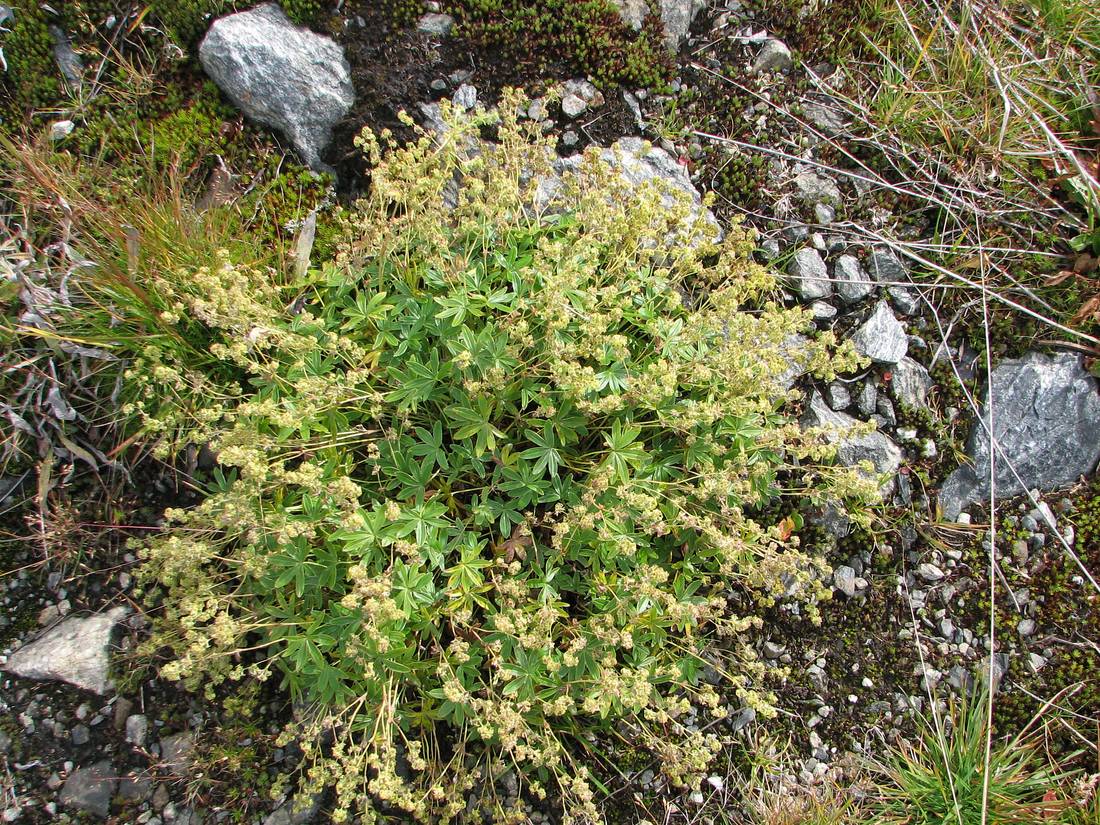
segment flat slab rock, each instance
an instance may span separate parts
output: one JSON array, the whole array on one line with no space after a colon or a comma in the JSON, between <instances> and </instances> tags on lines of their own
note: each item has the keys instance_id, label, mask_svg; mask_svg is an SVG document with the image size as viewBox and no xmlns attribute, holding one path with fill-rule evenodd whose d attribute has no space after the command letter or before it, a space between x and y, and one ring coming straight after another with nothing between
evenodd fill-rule
<instances>
[{"instance_id":1,"label":"flat slab rock","mask_svg":"<svg viewBox=\"0 0 1100 825\"><path fill-rule=\"evenodd\" d=\"M58 799L61 805L67 809L82 811L100 818L106 818L109 813L112 798L119 784L117 772L109 760L104 760L87 767L76 769L69 775L61 789Z\"/></svg>"},{"instance_id":2,"label":"flat slab rock","mask_svg":"<svg viewBox=\"0 0 1100 825\"><path fill-rule=\"evenodd\" d=\"M850 339L856 351L877 363L888 364L896 364L905 357L908 349L908 340L904 326L894 315L886 301L879 301L871 315L855 332Z\"/></svg>"},{"instance_id":3,"label":"flat slab rock","mask_svg":"<svg viewBox=\"0 0 1100 825\"><path fill-rule=\"evenodd\" d=\"M280 131L292 142L306 164L316 170L326 170L320 155L330 142L333 128L354 103L355 95L349 68L342 49L331 39L294 25L276 3L264 3L250 10L222 17L215 21L199 46L199 58L205 72L249 119Z\"/></svg>"},{"instance_id":4,"label":"flat slab rock","mask_svg":"<svg viewBox=\"0 0 1100 825\"><path fill-rule=\"evenodd\" d=\"M888 495L893 491L895 483L894 479L903 457L902 449L885 435L877 431L865 434L852 434L844 432L861 423L858 419L830 408L823 397L816 391L812 394L808 408L801 421L802 427L819 427L831 430L828 440L837 446L837 461L844 466L854 466L863 461L869 461L874 468L874 478L881 480L880 491L883 495Z\"/></svg>"},{"instance_id":5,"label":"flat slab rock","mask_svg":"<svg viewBox=\"0 0 1100 825\"><path fill-rule=\"evenodd\" d=\"M1045 492L1069 485L1093 471L1100 460L1100 398L1097 381L1084 370L1079 356L1064 353L1053 357L1031 352L1023 358L1004 362L994 369L983 403L982 421L993 399L993 432L1000 449L994 460L994 480L998 497L1012 497L1034 488ZM958 468L943 483L939 500L944 517L953 520L968 505L987 500L990 494L990 437L983 424L977 423L969 436L967 452L972 464Z\"/></svg>"},{"instance_id":6,"label":"flat slab rock","mask_svg":"<svg viewBox=\"0 0 1100 825\"><path fill-rule=\"evenodd\" d=\"M104 614L82 618L68 618L11 655L4 666L6 671L21 677L38 680L59 680L100 695L107 695L113 687L109 677L109 659L111 636L114 627L128 612L127 608L119 606Z\"/></svg>"},{"instance_id":7,"label":"flat slab rock","mask_svg":"<svg viewBox=\"0 0 1100 825\"><path fill-rule=\"evenodd\" d=\"M696 16L706 5L705 0L659 0L656 4L664 34L665 45L671 50L676 52L687 38L690 28ZM638 32L642 29L646 15L651 11L649 2L645 0L611 0L618 9L622 21Z\"/></svg>"},{"instance_id":8,"label":"flat slab rock","mask_svg":"<svg viewBox=\"0 0 1100 825\"><path fill-rule=\"evenodd\" d=\"M644 186L652 181L660 181L671 189L685 193L691 199L691 207L687 222L693 228L697 221L702 221L718 230L717 239L722 236L720 225L713 212L702 205L701 195L692 182L686 168L665 151L638 137L623 137L601 152L601 158L619 173L620 179L633 189ZM541 211L553 207L563 187L563 176L579 173L583 166L583 155L577 154L554 160L554 169L558 176L540 181L534 198L536 208Z\"/></svg>"}]
</instances>

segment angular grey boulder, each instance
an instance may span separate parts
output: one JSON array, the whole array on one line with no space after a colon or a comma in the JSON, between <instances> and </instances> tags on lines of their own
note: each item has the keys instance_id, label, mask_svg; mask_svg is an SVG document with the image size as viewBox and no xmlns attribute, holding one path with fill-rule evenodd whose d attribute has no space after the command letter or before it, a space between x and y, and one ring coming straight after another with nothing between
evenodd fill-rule
<instances>
[{"instance_id":1,"label":"angular grey boulder","mask_svg":"<svg viewBox=\"0 0 1100 825\"><path fill-rule=\"evenodd\" d=\"M900 466L903 455L901 449L883 433L876 431L865 434L853 434L847 431L860 424L859 420L844 413L832 410L821 395L815 391L811 396L808 408L801 421L802 427L821 427L831 431L827 438L830 443L837 445L837 462L845 466L854 466L863 461L869 461L875 470L869 478L882 479L880 490L885 496L893 491L895 474Z\"/></svg>"},{"instance_id":2,"label":"angular grey boulder","mask_svg":"<svg viewBox=\"0 0 1100 825\"><path fill-rule=\"evenodd\" d=\"M106 818L109 814L111 802L119 783L116 770L109 760L104 760L87 767L74 770L67 778L59 793L58 800L63 807L85 812L100 818Z\"/></svg>"},{"instance_id":3,"label":"angular grey boulder","mask_svg":"<svg viewBox=\"0 0 1100 825\"><path fill-rule=\"evenodd\" d=\"M685 229L694 229L701 222L713 227L719 239L723 233L714 212L702 205L701 195L692 182L686 168L665 151L638 137L624 137L600 152L601 159L618 172L620 179L631 189L643 187L654 181L687 195L691 203ZM539 210L553 209L564 186L564 176L581 173L583 166L583 155L578 154L554 160L555 175L539 181L533 204ZM665 202L671 207L671 198L664 196Z\"/></svg>"},{"instance_id":4,"label":"angular grey boulder","mask_svg":"<svg viewBox=\"0 0 1100 825\"><path fill-rule=\"evenodd\" d=\"M993 405L993 435L1000 448L993 463L996 494L1002 498L1017 495L1031 489L1050 491L1073 483L1081 476L1092 472L1100 459L1100 396L1097 392L1097 381L1084 370L1079 356L1064 353L1052 357L1031 352L1022 358L1003 362L993 370L983 404L982 422L986 422L991 398ZM954 520L965 507L990 497L991 440L982 423L975 423L966 448L972 464L959 467L942 484L939 501L944 516ZM1009 469L1010 462L1023 483Z\"/></svg>"},{"instance_id":5,"label":"angular grey boulder","mask_svg":"<svg viewBox=\"0 0 1100 825\"><path fill-rule=\"evenodd\" d=\"M896 318L885 301L880 301L871 315L850 339L856 351L877 363L895 364L905 357L908 349L908 341L904 327Z\"/></svg>"},{"instance_id":6,"label":"angular grey boulder","mask_svg":"<svg viewBox=\"0 0 1100 825\"><path fill-rule=\"evenodd\" d=\"M908 282L908 267L892 250L886 247L875 247L868 258L868 269L873 277L880 282L897 284Z\"/></svg>"},{"instance_id":7,"label":"angular grey boulder","mask_svg":"<svg viewBox=\"0 0 1100 825\"><path fill-rule=\"evenodd\" d=\"M282 132L293 144L306 164L316 170L326 170L320 156L330 142L333 128L352 106L355 96L348 65L341 47L330 39L293 24L276 3L265 3L250 10L222 17L214 22L199 47L199 57L204 70L249 119Z\"/></svg>"},{"instance_id":8,"label":"angular grey boulder","mask_svg":"<svg viewBox=\"0 0 1100 825\"><path fill-rule=\"evenodd\" d=\"M455 24L455 20L451 15L439 13L427 13L420 18L417 25L417 30L422 33L439 37L445 37L449 35Z\"/></svg>"},{"instance_id":9,"label":"angular grey boulder","mask_svg":"<svg viewBox=\"0 0 1100 825\"><path fill-rule=\"evenodd\" d=\"M872 293L874 287L870 278L862 268L857 257L850 255L841 255L834 266L835 289L838 296L844 303L855 303L862 300Z\"/></svg>"},{"instance_id":10,"label":"angular grey boulder","mask_svg":"<svg viewBox=\"0 0 1100 825\"><path fill-rule=\"evenodd\" d=\"M100 695L105 695L113 688L109 676L109 659L111 635L114 627L129 611L120 605L105 614L82 618L73 617L65 620L11 655L4 666L5 670L20 677L39 680L59 680Z\"/></svg>"},{"instance_id":11,"label":"angular grey boulder","mask_svg":"<svg viewBox=\"0 0 1100 825\"><path fill-rule=\"evenodd\" d=\"M765 41L755 59L751 69L752 74L760 74L768 72L783 71L790 68L792 64L791 52L783 41L775 39L770 39Z\"/></svg>"},{"instance_id":12,"label":"angular grey boulder","mask_svg":"<svg viewBox=\"0 0 1100 825\"><path fill-rule=\"evenodd\" d=\"M263 825L306 825L315 819L320 809L321 797L317 795L302 799L295 799L286 801L264 819Z\"/></svg>"},{"instance_id":13,"label":"angular grey boulder","mask_svg":"<svg viewBox=\"0 0 1100 825\"><path fill-rule=\"evenodd\" d=\"M843 113L842 106L836 100L826 99L806 101L803 106L803 112L806 120L826 135L834 136L839 134L847 128L848 124Z\"/></svg>"},{"instance_id":14,"label":"angular grey boulder","mask_svg":"<svg viewBox=\"0 0 1100 825\"><path fill-rule=\"evenodd\" d=\"M665 45L671 50L678 50L687 37L691 26L696 16L706 5L705 0L659 0L658 8L664 34ZM645 17L650 10L648 0L611 0L618 9L619 14L624 23L637 31L641 30Z\"/></svg>"},{"instance_id":15,"label":"angular grey boulder","mask_svg":"<svg viewBox=\"0 0 1100 825\"><path fill-rule=\"evenodd\" d=\"M806 301L813 301L829 297L833 290L825 262L818 251L808 246L797 251L789 263L787 272L791 279L801 298Z\"/></svg>"},{"instance_id":16,"label":"angular grey boulder","mask_svg":"<svg viewBox=\"0 0 1100 825\"><path fill-rule=\"evenodd\" d=\"M807 169L798 173L793 181L794 188L799 198L807 205L814 205L820 203L836 204L841 200L841 194L836 182L831 177L818 174L812 170Z\"/></svg>"},{"instance_id":17,"label":"angular grey boulder","mask_svg":"<svg viewBox=\"0 0 1100 825\"><path fill-rule=\"evenodd\" d=\"M891 385L895 398L903 404L911 408L916 409L927 407L927 396L932 387L933 382L927 370L919 363L910 358L904 357L891 370Z\"/></svg>"}]
</instances>

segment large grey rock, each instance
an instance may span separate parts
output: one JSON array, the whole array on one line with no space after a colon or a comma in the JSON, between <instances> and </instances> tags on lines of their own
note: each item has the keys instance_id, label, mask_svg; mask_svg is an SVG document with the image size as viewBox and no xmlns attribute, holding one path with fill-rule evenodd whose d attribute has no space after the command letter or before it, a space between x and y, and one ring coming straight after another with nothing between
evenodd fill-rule
<instances>
[{"instance_id":1,"label":"large grey rock","mask_svg":"<svg viewBox=\"0 0 1100 825\"><path fill-rule=\"evenodd\" d=\"M672 51L678 50L686 39L695 17L706 5L705 0L658 0L659 15L664 33L665 44ZM612 0L624 22L636 31L640 31L649 8L648 0Z\"/></svg>"},{"instance_id":2,"label":"large grey rock","mask_svg":"<svg viewBox=\"0 0 1100 825\"><path fill-rule=\"evenodd\" d=\"M898 312L906 316L912 316L917 314L920 310L921 300L918 294L906 287L891 285L886 290L891 302Z\"/></svg>"},{"instance_id":3,"label":"large grey rock","mask_svg":"<svg viewBox=\"0 0 1100 825\"><path fill-rule=\"evenodd\" d=\"M836 568L833 572L833 584L834 588L849 598L855 597L857 593L867 588L868 584L867 580L858 576L853 568L847 565L843 565Z\"/></svg>"},{"instance_id":4,"label":"large grey rock","mask_svg":"<svg viewBox=\"0 0 1100 825\"><path fill-rule=\"evenodd\" d=\"M4 666L5 670L21 677L40 680L59 680L103 696L112 689L109 673L109 657L112 628L129 612L120 605L105 614L83 618L68 618L11 655Z\"/></svg>"},{"instance_id":5,"label":"large grey rock","mask_svg":"<svg viewBox=\"0 0 1100 825\"><path fill-rule=\"evenodd\" d=\"M805 170L796 175L793 181L794 187L800 199L808 205L814 205L820 203L838 203L842 197L835 180L827 176L818 174L811 170Z\"/></svg>"},{"instance_id":6,"label":"large grey rock","mask_svg":"<svg viewBox=\"0 0 1100 825\"><path fill-rule=\"evenodd\" d=\"M933 383L928 371L919 363L906 356L891 368L891 385L895 398L904 405L916 409L927 407L927 396L932 387Z\"/></svg>"},{"instance_id":7,"label":"large grey rock","mask_svg":"<svg viewBox=\"0 0 1100 825\"><path fill-rule=\"evenodd\" d=\"M624 23L637 31L641 30L646 16L649 12L648 0L611 0L618 9L619 14Z\"/></svg>"},{"instance_id":8,"label":"large grey rock","mask_svg":"<svg viewBox=\"0 0 1100 825\"><path fill-rule=\"evenodd\" d=\"M444 37L450 34L455 24L455 20L451 15L439 13L427 13L420 18L417 25L417 30L422 33L438 37Z\"/></svg>"},{"instance_id":9,"label":"large grey rock","mask_svg":"<svg viewBox=\"0 0 1100 825\"><path fill-rule=\"evenodd\" d=\"M288 800L278 807L264 819L263 825L306 825L314 820L319 812L321 799L320 795L314 795L304 800L300 799Z\"/></svg>"},{"instance_id":10,"label":"large grey rock","mask_svg":"<svg viewBox=\"0 0 1100 825\"><path fill-rule=\"evenodd\" d=\"M788 273L801 298L806 301L813 301L829 297L832 293L832 285L829 278L826 265L819 252L812 248L806 247L797 251L788 264Z\"/></svg>"},{"instance_id":11,"label":"large grey rock","mask_svg":"<svg viewBox=\"0 0 1100 825\"><path fill-rule=\"evenodd\" d=\"M654 181L660 181L672 190L687 194L692 204L687 221L692 228L701 221L713 227L721 238L720 225L712 211L702 205L702 197L692 182L686 168L664 150L636 137L625 137L617 141L610 147L601 151L601 159L618 172L620 179L631 188L640 188ZM557 202L564 185L563 176L579 173L583 166L583 154L554 159L555 176L540 181L534 199L534 206L540 210L550 209Z\"/></svg>"},{"instance_id":12,"label":"large grey rock","mask_svg":"<svg viewBox=\"0 0 1100 825\"><path fill-rule=\"evenodd\" d=\"M118 786L117 772L109 760L103 760L88 767L74 770L66 780L59 793L58 800L63 807L82 811L104 819L109 813L111 801Z\"/></svg>"},{"instance_id":13,"label":"large grey rock","mask_svg":"<svg viewBox=\"0 0 1100 825\"><path fill-rule=\"evenodd\" d=\"M785 338L779 347L786 364L786 368L776 376L776 386L784 392L788 391L794 386L798 379L808 371L810 364L810 339L800 333L793 333Z\"/></svg>"},{"instance_id":14,"label":"large grey rock","mask_svg":"<svg viewBox=\"0 0 1100 825\"><path fill-rule=\"evenodd\" d=\"M851 255L841 255L834 266L834 288L839 298L846 303L855 303L862 300L872 293L874 287L870 278L861 266L858 259Z\"/></svg>"},{"instance_id":15,"label":"large grey rock","mask_svg":"<svg viewBox=\"0 0 1100 825\"><path fill-rule=\"evenodd\" d=\"M162 766L175 776L185 778L190 775L192 764L192 756L195 745L194 736L189 730L164 737L160 741L159 746Z\"/></svg>"},{"instance_id":16,"label":"large grey rock","mask_svg":"<svg viewBox=\"0 0 1100 825\"><path fill-rule=\"evenodd\" d=\"M904 327L897 319L885 301L880 301L871 315L852 336L851 340L856 351L877 363L894 364L904 358L908 349L908 341Z\"/></svg>"},{"instance_id":17,"label":"large grey rock","mask_svg":"<svg viewBox=\"0 0 1100 825\"><path fill-rule=\"evenodd\" d=\"M825 398L831 409L836 410L845 410L851 403L851 395L847 385L843 382L838 380L832 382L825 387L824 394Z\"/></svg>"},{"instance_id":18,"label":"large grey rock","mask_svg":"<svg viewBox=\"0 0 1100 825\"><path fill-rule=\"evenodd\" d=\"M752 74L758 74L777 71L783 71L790 68L792 64L791 52L784 42L777 39L770 39L765 41L757 55L752 66Z\"/></svg>"},{"instance_id":19,"label":"large grey rock","mask_svg":"<svg viewBox=\"0 0 1100 825\"><path fill-rule=\"evenodd\" d=\"M1002 498L1017 495L1031 489L1050 491L1073 483L1081 476L1092 472L1100 459L1100 397L1097 393L1097 381L1085 371L1078 356L1064 353L1051 357L1032 352L1020 359L1005 361L993 370L983 404L981 421L987 421L987 411L993 403L993 435L1001 451L992 457L988 432L976 422L966 446L971 465L959 467L943 483L939 501L945 518L954 519L967 505L989 499L990 462L993 458L995 493ZM1013 465L1023 483L1017 481L1008 464Z\"/></svg>"},{"instance_id":20,"label":"large grey rock","mask_svg":"<svg viewBox=\"0 0 1100 825\"><path fill-rule=\"evenodd\" d=\"M149 728L149 723L148 719L145 715L135 714L127 718L125 724L126 741L138 747L144 747L148 738Z\"/></svg>"},{"instance_id":21,"label":"large grey rock","mask_svg":"<svg viewBox=\"0 0 1100 825\"><path fill-rule=\"evenodd\" d=\"M803 108L804 118L823 133L831 136L839 134L847 128L847 122L840 108L840 104L831 100L812 100L804 103Z\"/></svg>"},{"instance_id":22,"label":"large grey rock","mask_svg":"<svg viewBox=\"0 0 1100 825\"><path fill-rule=\"evenodd\" d=\"M341 47L328 38L292 24L276 3L265 3L250 10L222 17L214 22L199 47L199 59L205 71L244 114L258 123L279 130L292 142L304 161L313 169L324 169L320 155L330 142L333 128L352 106L355 97L348 64Z\"/></svg>"},{"instance_id":23,"label":"large grey rock","mask_svg":"<svg viewBox=\"0 0 1100 825\"><path fill-rule=\"evenodd\" d=\"M452 101L455 106L463 110L468 110L472 109L477 105L478 95L476 87L467 83L461 84L452 97Z\"/></svg>"},{"instance_id":24,"label":"large grey rock","mask_svg":"<svg viewBox=\"0 0 1100 825\"><path fill-rule=\"evenodd\" d=\"M896 284L908 282L908 267L891 249L884 247L875 247L868 258L868 269L870 273L877 281Z\"/></svg>"},{"instance_id":25,"label":"large grey rock","mask_svg":"<svg viewBox=\"0 0 1100 825\"><path fill-rule=\"evenodd\" d=\"M808 408L801 421L802 427L818 427L827 429L829 442L837 445L837 461L844 466L855 466L864 461L869 461L875 471L867 477L880 481L880 491L885 495L890 493L894 486L894 477L901 463L903 455L901 449L881 432L876 431L865 434L851 434L852 428L860 424L858 420L844 413L832 410L821 395L815 391L812 395Z\"/></svg>"},{"instance_id":26,"label":"large grey rock","mask_svg":"<svg viewBox=\"0 0 1100 825\"><path fill-rule=\"evenodd\" d=\"M66 33L58 26L52 25L47 28L53 43L53 55L62 75L68 84L74 87L78 87L82 81L83 71L83 65L81 59L74 50Z\"/></svg>"},{"instance_id":27,"label":"large grey rock","mask_svg":"<svg viewBox=\"0 0 1100 825\"><path fill-rule=\"evenodd\" d=\"M571 119L576 118L586 110L587 106L586 102L577 95L571 93L566 95L561 102L562 111L565 116Z\"/></svg>"},{"instance_id":28,"label":"large grey rock","mask_svg":"<svg viewBox=\"0 0 1100 825\"><path fill-rule=\"evenodd\" d=\"M578 117L591 107L595 108L604 104L604 98L601 92L591 83L582 79L571 79L562 84L561 88L562 96L561 105L563 114L572 119Z\"/></svg>"}]
</instances>

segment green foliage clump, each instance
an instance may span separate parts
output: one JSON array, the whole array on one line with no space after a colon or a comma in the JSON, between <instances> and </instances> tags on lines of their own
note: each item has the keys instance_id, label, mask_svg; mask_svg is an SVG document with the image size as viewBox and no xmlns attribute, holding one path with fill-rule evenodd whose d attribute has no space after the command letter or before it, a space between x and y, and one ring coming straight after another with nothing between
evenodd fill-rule
<instances>
[{"instance_id":1,"label":"green foliage clump","mask_svg":"<svg viewBox=\"0 0 1100 825\"><path fill-rule=\"evenodd\" d=\"M390 21L397 27L404 27L414 24L424 12L424 4L416 0L378 0L378 4L386 19Z\"/></svg>"},{"instance_id":2,"label":"green foliage clump","mask_svg":"<svg viewBox=\"0 0 1100 825\"><path fill-rule=\"evenodd\" d=\"M650 16L641 32L636 33L622 21L616 8L607 0L452 0L444 5L457 19L460 33L484 47L524 65L540 59L545 63L563 61L603 86L622 85L632 87L661 88L672 78L672 61L663 43L660 24ZM545 69L546 65L536 65L537 70Z\"/></svg>"},{"instance_id":3,"label":"green foliage clump","mask_svg":"<svg viewBox=\"0 0 1100 825\"><path fill-rule=\"evenodd\" d=\"M1056 821L1065 804L1054 791L1065 777L1045 764L1038 736L1024 734L1010 741L995 741L986 760L988 694L982 690L966 700L953 702L945 717L922 718L917 738L892 750L886 758L885 770L888 781L881 786L877 822L911 825L940 825L947 822L1004 824Z\"/></svg>"},{"instance_id":4,"label":"green foliage clump","mask_svg":"<svg viewBox=\"0 0 1100 825\"><path fill-rule=\"evenodd\" d=\"M683 194L655 183L634 190L595 152L552 187L552 144L518 114L525 101L508 92L499 112L462 115L443 107L449 130L398 149L366 132L360 139L373 164L371 194L346 221L345 239L332 262L296 276L220 256L210 265L142 277L141 311L116 320L109 335L130 342L129 406L164 455L185 443L209 443L219 463L210 497L191 511L169 511L169 530L143 547L143 580L165 607L157 643L174 647L163 675L205 688L275 675L310 709L283 734L304 748L307 793L335 786L337 822L357 811L372 820L386 807L431 821L453 819L476 794L493 810L496 778L513 768L533 796L558 795L574 820L599 819L583 753L591 733L628 724L674 785L696 782L719 746L717 736L688 729L689 711L720 719L728 710L701 672L711 666L738 702L772 714L764 670L743 638L761 619L731 607L730 587L742 593L741 606L799 597L813 616L826 565L802 551L787 531L756 522L746 512L787 491L812 500L872 494L873 485L829 464L824 438L782 417L790 336L812 325L807 314L772 303L773 277L751 261L752 238L735 227L720 243ZM801 355L805 367L824 377L857 365L855 353L826 336ZM475 137L493 126L499 143L477 149ZM109 305L133 306L113 282Z\"/></svg>"},{"instance_id":5,"label":"green foliage clump","mask_svg":"<svg viewBox=\"0 0 1100 825\"><path fill-rule=\"evenodd\" d=\"M53 43L48 27L50 18L35 4L26 4L25 8L21 7L14 10L13 17L2 26L8 31L0 30L0 44L7 67L3 74L3 82L0 86L0 120L5 128L18 121L27 110L43 106L58 98L61 92L61 79L53 59Z\"/></svg>"},{"instance_id":6,"label":"green foliage clump","mask_svg":"<svg viewBox=\"0 0 1100 825\"><path fill-rule=\"evenodd\" d=\"M765 185L769 176L768 161L763 155L743 153L729 156L722 161L714 183L717 191L730 202L749 209L758 207L766 191Z\"/></svg>"}]
</instances>

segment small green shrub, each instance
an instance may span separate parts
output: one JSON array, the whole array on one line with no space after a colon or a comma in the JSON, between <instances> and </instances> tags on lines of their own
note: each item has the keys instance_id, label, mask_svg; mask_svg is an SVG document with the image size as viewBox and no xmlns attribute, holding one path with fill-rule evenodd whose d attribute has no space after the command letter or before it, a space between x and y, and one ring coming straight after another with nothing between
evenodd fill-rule
<instances>
[{"instance_id":1,"label":"small green shrub","mask_svg":"<svg viewBox=\"0 0 1100 825\"><path fill-rule=\"evenodd\" d=\"M690 732L683 718L691 710L721 718L727 701L700 675L710 666L736 701L772 713L763 669L742 637L760 618L730 607L729 589L742 593L744 605L823 598L823 563L800 550L787 531L754 522L745 511L788 491L811 499L871 493L852 473L826 465L829 448L780 414L790 335L811 325L807 314L768 301L775 280L751 260L752 238L736 228L719 244L704 221L690 219L687 197L654 185L634 191L595 154L560 185L560 207L536 206L535 189L550 173L552 145L517 116L523 102L507 92L499 114L446 114L450 130L399 149L366 132L360 140L373 162L371 196L349 217L337 258L300 279L224 256L210 265L143 277L142 310L107 332L131 348L129 412L167 454L187 443L210 443L220 464L210 496L192 511L169 511L170 529L143 548L143 580L164 607L157 643L176 651L163 673L195 687L276 675L308 710L283 735L305 750L306 793L335 786L337 822L357 811L372 822L389 807L423 820L452 819L475 796L500 813L493 781L513 769L530 795L557 795L573 821L599 819L584 753L590 733L628 727L676 785L695 783L718 747L715 735ZM825 377L858 363L853 353L826 337L803 353L811 369ZM493 126L498 143L475 150L479 129ZM443 205L457 175L464 180L456 207ZM115 284L109 304L128 305Z\"/></svg>"},{"instance_id":2,"label":"small green shrub","mask_svg":"<svg viewBox=\"0 0 1100 825\"><path fill-rule=\"evenodd\" d=\"M878 808L881 822L911 825L944 825L951 822L961 825L1021 825L1057 819L1064 805L1057 790L1065 777L1047 767L1037 736L1026 736L1026 726L1012 741L994 739L986 768L987 715L988 694L982 691L964 700L953 701L946 716L939 720L922 718L917 738L894 749L886 759L887 782L882 785ZM988 794L984 789L988 774Z\"/></svg>"},{"instance_id":3,"label":"small green shrub","mask_svg":"<svg viewBox=\"0 0 1100 825\"><path fill-rule=\"evenodd\" d=\"M0 89L0 124L7 130L22 117L28 109L43 106L57 98L61 92L61 79L53 58L53 43L48 29L49 17L35 4L28 4L28 9L14 8L13 16L4 26L8 31L0 31L0 44L6 64Z\"/></svg>"}]
</instances>

